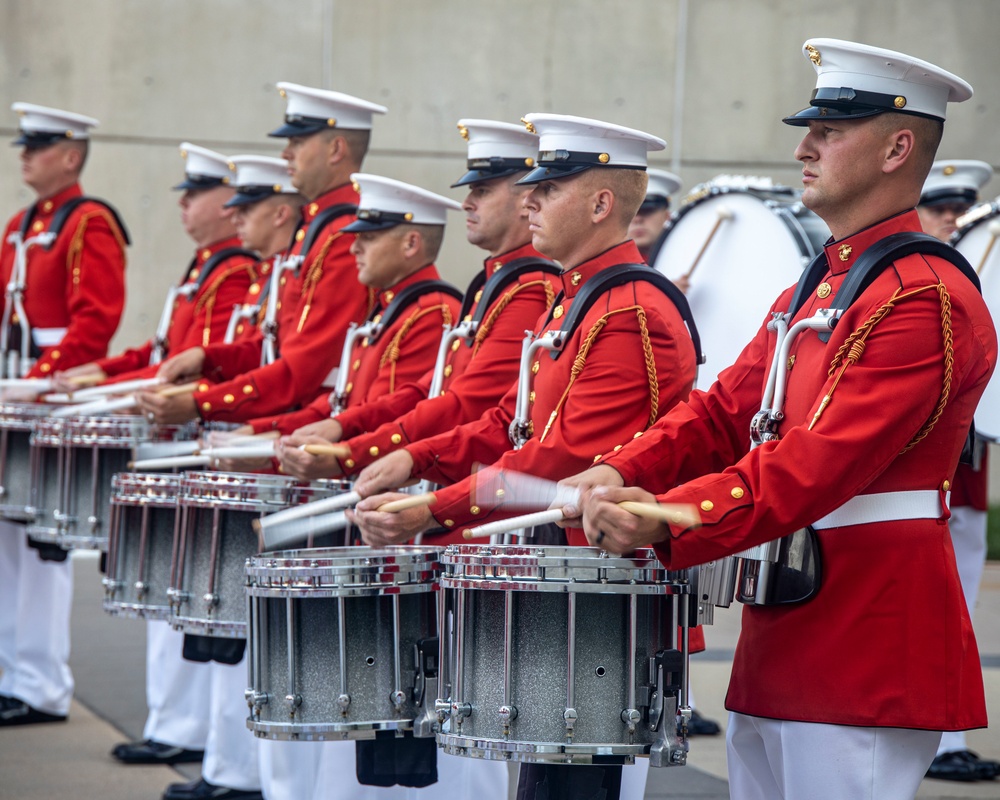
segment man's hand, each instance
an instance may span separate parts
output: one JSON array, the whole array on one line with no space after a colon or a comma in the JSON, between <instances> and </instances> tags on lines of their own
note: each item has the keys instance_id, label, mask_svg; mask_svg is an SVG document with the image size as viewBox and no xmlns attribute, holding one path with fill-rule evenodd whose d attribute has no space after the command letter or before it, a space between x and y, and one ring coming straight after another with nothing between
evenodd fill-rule
<instances>
[{"instance_id":1,"label":"man's hand","mask_svg":"<svg viewBox=\"0 0 1000 800\"><path fill-rule=\"evenodd\" d=\"M182 424L198 417L197 407L192 393L187 393L170 396L166 396L153 392L140 392L135 395L138 409L150 422L162 424Z\"/></svg>"},{"instance_id":2,"label":"man's hand","mask_svg":"<svg viewBox=\"0 0 1000 800\"><path fill-rule=\"evenodd\" d=\"M315 455L299 449L302 445L311 444L327 445L331 442L321 436L305 433L304 428L296 431L291 435L279 439L276 446L276 453L284 473L302 480L310 480L339 477L342 473L339 464L335 456L327 454Z\"/></svg>"},{"instance_id":3,"label":"man's hand","mask_svg":"<svg viewBox=\"0 0 1000 800\"><path fill-rule=\"evenodd\" d=\"M621 475L614 468L604 465L600 465L586 470L559 482L560 489L575 488L581 492L598 486L621 487L624 482ZM567 504L563 506L564 519L556 523L560 527L582 528L583 524L581 516L581 508L576 504Z\"/></svg>"},{"instance_id":4,"label":"man's hand","mask_svg":"<svg viewBox=\"0 0 1000 800\"><path fill-rule=\"evenodd\" d=\"M399 488L407 484L411 477L413 466L413 458L404 448L382 458L365 468L360 474L355 483L354 490L364 497L368 497L376 493Z\"/></svg>"},{"instance_id":5,"label":"man's hand","mask_svg":"<svg viewBox=\"0 0 1000 800\"><path fill-rule=\"evenodd\" d=\"M347 518L361 529L363 541L370 546L381 546L403 544L417 535L435 526L429 507L424 505L397 512L382 512L377 510L379 506L392 501L408 498L410 495L399 493L387 493L366 498L357 504L353 511L347 510Z\"/></svg>"},{"instance_id":6,"label":"man's hand","mask_svg":"<svg viewBox=\"0 0 1000 800\"><path fill-rule=\"evenodd\" d=\"M657 499L655 495L635 487L624 488L603 486L583 490L581 500L583 529L590 544L616 554L630 553L641 547L647 547L669 538L669 530L664 522L634 515L617 504L627 500L656 505Z\"/></svg>"},{"instance_id":7,"label":"man's hand","mask_svg":"<svg viewBox=\"0 0 1000 800\"><path fill-rule=\"evenodd\" d=\"M168 383L181 383L201 377L205 358L205 350L199 346L184 351L164 362L158 371L157 376Z\"/></svg>"},{"instance_id":8,"label":"man's hand","mask_svg":"<svg viewBox=\"0 0 1000 800\"><path fill-rule=\"evenodd\" d=\"M99 368L95 362L77 366L64 371L57 371L52 377L55 391L69 393L88 386L94 386L105 382L108 376Z\"/></svg>"},{"instance_id":9,"label":"man's hand","mask_svg":"<svg viewBox=\"0 0 1000 800\"><path fill-rule=\"evenodd\" d=\"M327 442L332 443L341 441L343 433L342 425L335 419L329 418L303 426L295 431L293 435L308 435L319 437Z\"/></svg>"}]
</instances>

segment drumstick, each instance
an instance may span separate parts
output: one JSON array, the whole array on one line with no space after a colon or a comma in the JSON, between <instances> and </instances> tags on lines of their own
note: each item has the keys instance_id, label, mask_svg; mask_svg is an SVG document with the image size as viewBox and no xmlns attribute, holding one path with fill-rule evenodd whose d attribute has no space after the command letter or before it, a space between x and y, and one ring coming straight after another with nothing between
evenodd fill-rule
<instances>
[{"instance_id":1,"label":"drumstick","mask_svg":"<svg viewBox=\"0 0 1000 800\"><path fill-rule=\"evenodd\" d=\"M39 393L47 391L51 389L53 385L53 379L22 378L8 378L4 379L0 379L0 389L33 389Z\"/></svg>"},{"instance_id":2,"label":"drumstick","mask_svg":"<svg viewBox=\"0 0 1000 800\"><path fill-rule=\"evenodd\" d=\"M104 383L100 385L82 389L70 393L73 399L83 400L91 398L117 394L122 395L164 384L163 379L155 378L139 379L114 383Z\"/></svg>"},{"instance_id":3,"label":"drumstick","mask_svg":"<svg viewBox=\"0 0 1000 800\"><path fill-rule=\"evenodd\" d=\"M733 218L734 214L728 207L723 205L717 209L717 218L713 226L710 231L706 240L697 254L692 264L683 277L689 280L706 251L709 245L724 221L728 220Z\"/></svg>"},{"instance_id":4,"label":"drumstick","mask_svg":"<svg viewBox=\"0 0 1000 800\"><path fill-rule=\"evenodd\" d=\"M412 508L433 505L436 501L436 496L432 493L423 493L402 498L382 504L376 510L380 512L395 513Z\"/></svg>"},{"instance_id":5,"label":"drumstick","mask_svg":"<svg viewBox=\"0 0 1000 800\"><path fill-rule=\"evenodd\" d=\"M212 448L202 448L189 455L184 455L131 461L128 468L139 470L206 465L217 459L233 459L238 460L268 458L274 456L274 447L272 442L265 442L260 444L240 445Z\"/></svg>"},{"instance_id":6,"label":"drumstick","mask_svg":"<svg viewBox=\"0 0 1000 800\"><path fill-rule=\"evenodd\" d=\"M976 268L976 275L981 274L982 270L987 262L993 248L1000 234L1000 221L994 220L988 224L987 230L990 235L989 242L979 263Z\"/></svg>"},{"instance_id":7,"label":"drumstick","mask_svg":"<svg viewBox=\"0 0 1000 800\"><path fill-rule=\"evenodd\" d=\"M171 397L187 393L192 393L197 390L200 381L195 381L184 384L168 386L153 393L163 397Z\"/></svg>"},{"instance_id":8,"label":"drumstick","mask_svg":"<svg viewBox=\"0 0 1000 800\"><path fill-rule=\"evenodd\" d=\"M186 441L142 443L136 446L133 452L135 461L182 456L189 456L204 448L203 444L196 439ZM223 437L219 446L238 447L246 444L250 445L277 439L280 434L276 431L271 431L255 435L243 435L227 438Z\"/></svg>"},{"instance_id":9,"label":"drumstick","mask_svg":"<svg viewBox=\"0 0 1000 800\"><path fill-rule=\"evenodd\" d=\"M688 527L700 524L700 516L695 507L687 504L663 504L634 501L622 501L617 504L633 515L675 524L683 524ZM484 524L464 530L463 535L464 539L483 538L516 530L561 521L564 517L561 507Z\"/></svg>"},{"instance_id":10,"label":"drumstick","mask_svg":"<svg viewBox=\"0 0 1000 800\"><path fill-rule=\"evenodd\" d=\"M302 445L298 449L312 455L331 455L338 458L344 458L350 456L351 452L350 447L345 444L327 444L311 443Z\"/></svg>"},{"instance_id":11,"label":"drumstick","mask_svg":"<svg viewBox=\"0 0 1000 800\"><path fill-rule=\"evenodd\" d=\"M51 416L56 417L81 416L94 416L135 407L137 403L135 395L129 395L124 397L114 398L106 398L77 405L69 405L52 412ZM189 391L193 391L197 386L197 382L188 384L175 386L171 385L154 391L155 394L165 397L169 397ZM157 386L163 386L160 382Z\"/></svg>"},{"instance_id":12,"label":"drumstick","mask_svg":"<svg viewBox=\"0 0 1000 800\"><path fill-rule=\"evenodd\" d=\"M313 516L350 507L354 505L362 499L358 493L351 491L331 497L305 503L279 511L252 522L254 529L261 534L271 527L288 523L297 519Z\"/></svg>"},{"instance_id":13,"label":"drumstick","mask_svg":"<svg viewBox=\"0 0 1000 800\"><path fill-rule=\"evenodd\" d=\"M298 518L282 524L276 530L274 524L263 528L259 523L269 519L272 515L253 521L255 530L258 535L258 547L261 552L285 549L291 544L303 541L310 537L345 529L349 524L344 511L335 512Z\"/></svg>"}]
</instances>

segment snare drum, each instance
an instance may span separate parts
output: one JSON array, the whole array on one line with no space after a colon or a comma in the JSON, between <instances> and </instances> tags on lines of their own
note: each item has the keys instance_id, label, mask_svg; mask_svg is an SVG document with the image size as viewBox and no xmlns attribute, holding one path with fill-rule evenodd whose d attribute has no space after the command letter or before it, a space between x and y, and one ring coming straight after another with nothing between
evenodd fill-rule
<instances>
[{"instance_id":1,"label":"snare drum","mask_svg":"<svg viewBox=\"0 0 1000 800\"><path fill-rule=\"evenodd\" d=\"M980 277L983 296L994 319L1000 318L1000 201L995 201L972 210L967 216L974 218L954 234L952 242L958 251L967 258ZM975 414L976 432L982 437L994 442L1000 442L1000 378L995 371L981 398Z\"/></svg>"},{"instance_id":2,"label":"snare drum","mask_svg":"<svg viewBox=\"0 0 1000 800\"><path fill-rule=\"evenodd\" d=\"M678 623L688 617L689 573L667 572L648 549L629 557L613 557L598 548L452 545L442 554L442 619L453 619L450 647L442 646L440 682L451 696L437 705L442 723L437 739L447 753L491 759L560 764L633 763L635 757L649 754L653 767L685 763L687 745L676 733L676 712L687 682L687 644L678 640Z\"/></svg>"},{"instance_id":3,"label":"snare drum","mask_svg":"<svg viewBox=\"0 0 1000 800\"><path fill-rule=\"evenodd\" d=\"M127 470L134 448L140 444L193 438L197 433L194 426L154 425L138 415L46 418L37 421L31 440L31 491L35 520L27 529L30 538L59 545L66 549L107 549L108 535L106 516L110 507L112 475Z\"/></svg>"},{"instance_id":4,"label":"snare drum","mask_svg":"<svg viewBox=\"0 0 1000 800\"><path fill-rule=\"evenodd\" d=\"M260 738L307 741L375 738L376 731L409 731L425 699L435 700L434 687L427 684L438 651L436 613L440 548L402 546L377 549L353 547L290 551L265 554L250 559L246 569L250 611L248 700L252 707L247 726Z\"/></svg>"},{"instance_id":5,"label":"snare drum","mask_svg":"<svg viewBox=\"0 0 1000 800\"><path fill-rule=\"evenodd\" d=\"M336 481L321 481L306 486L289 477L261 474L213 472L188 472L181 475L179 501L180 521L172 548L169 595L171 610L169 620L176 629L186 633L224 638L246 638L247 610L245 592L245 561L259 551L258 536L251 525L254 520L293 505L324 498L349 489L349 483Z\"/></svg>"},{"instance_id":6,"label":"snare drum","mask_svg":"<svg viewBox=\"0 0 1000 800\"><path fill-rule=\"evenodd\" d=\"M120 473L113 476L111 491L111 516L106 575L102 582L105 588L104 610L114 616L166 620L169 613L167 590L169 585L172 547L177 525L177 498L181 476L174 474L139 473Z\"/></svg>"},{"instance_id":7,"label":"snare drum","mask_svg":"<svg viewBox=\"0 0 1000 800\"><path fill-rule=\"evenodd\" d=\"M18 522L33 522L35 518L31 496L30 440L34 424L51 412L52 406L40 404L1 404L0 409L0 518Z\"/></svg>"},{"instance_id":8,"label":"snare drum","mask_svg":"<svg viewBox=\"0 0 1000 800\"><path fill-rule=\"evenodd\" d=\"M805 265L820 252L829 232L824 222L801 204L799 191L751 178L720 178L696 188L672 218L662 236L649 263L674 281L691 271L687 297L701 337L706 363L699 369L696 387L705 390L714 382L719 372L733 363L744 346L753 338L778 294L798 280Z\"/></svg>"}]
</instances>

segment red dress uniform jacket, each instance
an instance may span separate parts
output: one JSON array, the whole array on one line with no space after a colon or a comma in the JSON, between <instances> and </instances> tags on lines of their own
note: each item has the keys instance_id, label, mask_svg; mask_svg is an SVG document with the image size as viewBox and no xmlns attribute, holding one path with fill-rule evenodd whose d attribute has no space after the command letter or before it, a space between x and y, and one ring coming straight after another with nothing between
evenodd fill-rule
<instances>
[{"instance_id":1,"label":"red dress uniform jacket","mask_svg":"<svg viewBox=\"0 0 1000 800\"><path fill-rule=\"evenodd\" d=\"M407 447L414 460L413 475L451 486L439 490L432 510L437 523L451 534L424 537L424 542L461 541L461 531L469 525L518 513L482 509L471 501L469 476L477 462L511 469L550 479L559 479L578 472L616 444L646 429L659 415L689 395L695 375L695 351L678 309L658 290L648 283L634 282L610 290L591 307L556 361L544 352L534 361L529 441L520 450L513 450L507 433L515 411L516 385L507 392L499 406L484 413L479 420ZM562 274L562 295L551 312L552 320L544 329L545 317L538 321L536 331L556 329L586 281L609 266L641 261L635 244L629 240ZM583 369L573 369L582 359ZM588 341L590 350L581 352Z\"/></svg>"},{"instance_id":2,"label":"red dress uniform jacket","mask_svg":"<svg viewBox=\"0 0 1000 800\"><path fill-rule=\"evenodd\" d=\"M988 452L984 447L979 464L973 465L959 464L955 472L955 477L952 483L951 507L967 506L979 511L988 511Z\"/></svg>"},{"instance_id":3,"label":"red dress uniform jacket","mask_svg":"<svg viewBox=\"0 0 1000 800\"><path fill-rule=\"evenodd\" d=\"M631 484L656 492L664 502L694 503L702 509L701 529L671 529L669 539L655 549L670 568L689 567L785 535L826 515L856 495L905 490L937 490L942 500L941 518L853 525L819 531L823 577L817 596L795 606L745 607L727 701L728 709L760 717L835 724L953 730L985 726L986 718L980 662L954 559L944 500L974 411L996 362L997 340L989 312L972 283L944 260L913 254L884 271L844 314L826 345L812 332L797 339L790 352L785 419L779 429L780 439L749 450L748 426L759 405L776 338L764 327L707 392L696 392L639 438L605 459ZM849 268L868 247L890 233L921 230L916 212L906 212L825 247L831 272L796 318L830 305ZM778 312L788 309L791 289L772 306ZM854 333L878 316L860 345ZM944 386L950 390L938 417Z\"/></svg>"},{"instance_id":4,"label":"red dress uniform jacket","mask_svg":"<svg viewBox=\"0 0 1000 800\"><path fill-rule=\"evenodd\" d=\"M369 292L357 282L356 263L349 250L354 236L341 230L356 217L348 213L333 221L314 242L295 276L287 274L282 277L278 332L279 356L274 363L259 367L262 338L254 336L229 344L211 345L205 349L204 384L193 395L202 419L236 422L244 422L257 417L284 412L311 401L316 397L325 378L337 365L349 323L363 321L370 306ZM303 208L304 225L291 252L296 255L304 237L304 229L323 209L339 204L357 204L358 194L348 183L323 195Z\"/></svg>"},{"instance_id":5,"label":"red dress uniform jacket","mask_svg":"<svg viewBox=\"0 0 1000 800\"><path fill-rule=\"evenodd\" d=\"M433 366L443 326L453 324L459 312L460 302L452 296L439 291L429 291L420 295L398 314L390 326L372 343L367 337L353 344L345 391L348 407L359 406L385 395L391 395L396 389L417 379ZM287 435L307 424L329 418L331 414L330 394L326 394L316 399L304 409L281 415L257 419L251 422L255 432L275 430ZM376 301L380 310L386 309L398 293L417 283L441 280L437 268L433 264L423 267L395 285L379 292Z\"/></svg>"},{"instance_id":6,"label":"red dress uniform jacket","mask_svg":"<svg viewBox=\"0 0 1000 800\"><path fill-rule=\"evenodd\" d=\"M243 255L233 255L216 265L209 277L192 298L179 297L175 300L167 336L166 355L176 354L192 347L200 347L223 342L233 306L242 302L257 275L257 263ZM154 373L159 365L149 366L155 343L152 339L140 346L98 361L98 366L110 377L141 370ZM226 249L241 247L240 239L234 236L199 249L188 268L182 285L195 282L204 264L217 253Z\"/></svg>"},{"instance_id":7,"label":"red dress uniform jacket","mask_svg":"<svg viewBox=\"0 0 1000 800\"><path fill-rule=\"evenodd\" d=\"M472 344L456 339L445 366L441 393L438 397L426 398L433 376L429 371L419 381L381 399L348 409L337 416L352 454L339 462L345 474L356 473L375 460L406 445L450 430L457 425L476 420L486 411L496 406L508 388L516 382L522 341L526 330L532 329L552 304L555 294L552 274L532 272L520 276L490 304ZM487 279L512 261L527 257L542 258L530 243L513 251L486 260L484 267Z\"/></svg>"},{"instance_id":8,"label":"red dress uniform jacket","mask_svg":"<svg viewBox=\"0 0 1000 800\"><path fill-rule=\"evenodd\" d=\"M124 234L111 213L99 203L82 202L67 218L57 239L49 249L36 245L28 250L24 307L32 329L65 328L65 333L57 344L45 348L27 377L38 377L93 361L105 355L110 341L117 328L124 308L126 245ZM36 235L48 229L59 209L68 201L83 194L78 183L51 197L38 201L26 238ZM9 220L0 245L0 281L6 286L14 266L15 249L7 240L10 234L19 231L26 209ZM0 296L0 309L5 301Z\"/></svg>"}]
</instances>

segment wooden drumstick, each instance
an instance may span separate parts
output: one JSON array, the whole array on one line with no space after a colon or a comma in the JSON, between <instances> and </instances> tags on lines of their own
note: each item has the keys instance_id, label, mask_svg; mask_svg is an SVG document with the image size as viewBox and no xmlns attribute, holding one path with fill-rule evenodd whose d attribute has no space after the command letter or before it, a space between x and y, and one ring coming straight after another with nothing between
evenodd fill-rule
<instances>
[{"instance_id":1,"label":"wooden drumstick","mask_svg":"<svg viewBox=\"0 0 1000 800\"><path fill-rule=\"evenodd\" d=\"M979 275L987 262L993 248L998 238L1000 238L1000 220L995 220L990 222L987 229L990 235L989 242L979 263L976 268L976 274Z\"/></svg>"},{"instance_id":2,"label":"wooden drumstick","mask_svg":"<svg viewBox=\"0 0 1000 800\"><path fill-rule=\"evenodd\" d=\"M416 507L433 505L436 501L436 496L432 493L424 493L406 497L385 503L379 506L376 510L381 512L394 513Z\"/></svg>"},{"instance_id":3,"label":"wooden drumstick","mask_svg":"<svg viewBox=\"0 0 1000 800\"><path fill-rule=\"evenodd\" d=\"M687 504L664 504L633 501L622 501L617 504L632 515L674 524L682 524L688 527L700 524L700 516L694 506ZM524 528L557 522L563 519L562 509L556 508L485 524L462 531L465 539L483 538Z\"/></svg>"},{"instance_id":4,"label":"wooden drumstick","mask_svg":"<svg viewBox=\"0 0 1000 800\"><path fill-rule=\"evenodd\" d=\"M717 218L706 240L697 254L691 266L683 276L684 279L690 279L705 253L708 247L724 221L732 219L734 215L731 209L722 204L717 210Z\"/></svg>"},{"instance_id":5,"label":"wooden drumstick","mask_svg":"<svg viewBox=\"0 0 1000 800\"><path fill-rule=\"evenodd\" d=\"M192 393L197 390L199 384L198 380L184 384L166 386L160 389L155 390L155 394L162 397L172 397L188 393Z\"/></svg>"},{"instance_id":6,"label":"wooden drumstick","mask_svg":"<svg viewBox=\"0 0 1000 800\"><path fill-rule=\"evenodd\" d=\"M345 458L351 455L350 447L345 444L338 444L334 443L328 444L310 443L299 446L299 449L311 455L330 455L339 458Z\"/></svg>"}]
</instances>

